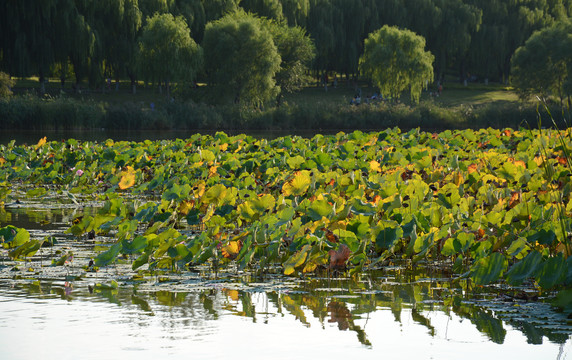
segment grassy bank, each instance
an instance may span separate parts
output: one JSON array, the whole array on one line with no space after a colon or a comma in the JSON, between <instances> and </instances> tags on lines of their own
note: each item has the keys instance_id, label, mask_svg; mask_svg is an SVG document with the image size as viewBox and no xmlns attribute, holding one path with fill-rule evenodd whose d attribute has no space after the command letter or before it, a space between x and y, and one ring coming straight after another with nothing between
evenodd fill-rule
<instances>
[{"instance_id":1,"label":"grassy bank","mask_svg":"<svg viewBox=\"0 0 572 360\"><path fill-rule=\"evenodd\" d=\"M106 91L61 92L56 83L47 87L49 95L42 97L30 94L30 88L21 87L15 92L21 94L8 99L0 100L0 128L20 130L73 130L80 129L163 130L183 129L188 130L307 130L327 131L356 129L367 130L377 130L389 127L418 128L432 130L493 127L498 128L538 127L537 105L533 103L521 103L512 89L499 85L470 84L467 88L459 84L447 84L440 97L432 96L430 89L424 93L420 105L412 106L405 97L399 104L392 101L365 101L376 91L365 84L359 89L342 83L338 88L309 87L298 93L286 95L282 106L262 109L246 109L226 103L209 106L201 101L205 96L204 88L188 90L184 96L180 93L173 99L168 99L156 89L139 87L137 94L131 94L129 83L120 83L116 90L115 85ZM566 126L559 108L555 105L552 112L560 126ZM362 104L354 106L349 103L358 90L362 93Z\"/></svg>"}]
</instances>

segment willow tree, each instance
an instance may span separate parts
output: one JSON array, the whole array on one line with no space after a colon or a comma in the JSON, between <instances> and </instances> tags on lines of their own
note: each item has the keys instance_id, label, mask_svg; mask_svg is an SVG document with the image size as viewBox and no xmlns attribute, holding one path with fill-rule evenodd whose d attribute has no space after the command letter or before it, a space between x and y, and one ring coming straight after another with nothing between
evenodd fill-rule
<instances>
[{"instance_id":1,"label":"willow tree","mask_svg":"<svg viewBox=\"0 0 572 360\"><path fill-rule=\"evenodd\" d=\"M409 90L412 101L418 104L422 89L426 83L433 80L433 66L434 56L429 52L425 50L425 39L411 31L387 25L369 35L364 44L364 52L359 61L360 72L365 76L371 79L384 95L388 95L397 100L404 91Z\"/></svg>"},{"instance_id":2,"label":"willow tree","mask_svg":"<svg viewBox=\"0 0 572 360\"><path fill-rule=\"evenodd\" d=\"M571 20L565 20L533 34L522 47L518 48L512 59L511 76L511 82L517 89L522 99L531 95L548 96L553 95L559 97L561 105L566 97L571 106L572 86L572 24Z\"/></svg>"},{"instance_id":3,"label":"willow tree","mask_svg":"<svg viewBox=\"0 0 572 360\"><path fill-rule=\"evenodd\" d=\"M231 95L235 103L258 106L275 97L280 92L274 77L280 69L281 59L270 32L263 24L260 19L243 11L238 11L206 25L203 43L205 58L205 69L207 73L209 86L217 89L217 96Z\"/></svg>"},{"instance_id":4,"label":"willow tree","mask_svg":"<svg viewBox=\"0 0 572 360\"><path fill-rule=\"evenodd\" d=\"M275 75L275 79L280 91L277 97L277 106L280 106L283 93L292 93L301 89L306 82L306 74L315 55L315 48L311 38L307 35L305 30L297 26L288 26L284 23L280 24L271 20L263 20L263 23L271 34L281 59L280 67Z\"/></svg>"},{"instance_id":5,"label":"willow tree","mask_svg":"<svg viewBox=\"0 0 572 360\"><path fill-rule=\"evenodd\" d=\"M175 80L180 82L193 81L202 64L202 50L191 37L189 29L183 17L174 17L168 14L157 14L148 20L142 31L139 43L138 65L140 70L147 78L162 81L166 84L167 96L170 97L170 81Z\"/></svg>"}]
</instances>

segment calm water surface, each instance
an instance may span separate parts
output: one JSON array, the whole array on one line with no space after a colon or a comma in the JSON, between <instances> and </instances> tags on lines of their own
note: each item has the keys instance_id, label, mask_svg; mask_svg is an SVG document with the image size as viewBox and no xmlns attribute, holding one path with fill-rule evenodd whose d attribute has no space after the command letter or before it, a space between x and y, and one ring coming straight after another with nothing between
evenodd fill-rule
<instances>
[{"instance_id":1,"label":"calm water surface","mask_svg":"<svg viewBox=\"0 0 572 360\"><path fill-rule=\"evenodd\" d=\"M559 316L545 304L525 303L465 301L448 308L430 299L429 290L437 283L421 279L415 284L399 285L380 277L377 285L364 282L353 285L347 280L330 280L301 282L298 287L271 290L263 285L203 281L191 291L165 290L170 286L160 284L141 286L122 285L118 289L90 290L85 281L72 284L61 281L43 281L3 280L0 285L0 359L110 359L122 356L140 359L168 358L219 359L296 359L305 358L322 359L355 357L361 359L398 358L407 359L493 359L502 354L518 359L571 359L572 353L571 328L563 321L554 321L549 317ZM527 313L545 314L531 320Z\"/></svg>"}]
</instances>

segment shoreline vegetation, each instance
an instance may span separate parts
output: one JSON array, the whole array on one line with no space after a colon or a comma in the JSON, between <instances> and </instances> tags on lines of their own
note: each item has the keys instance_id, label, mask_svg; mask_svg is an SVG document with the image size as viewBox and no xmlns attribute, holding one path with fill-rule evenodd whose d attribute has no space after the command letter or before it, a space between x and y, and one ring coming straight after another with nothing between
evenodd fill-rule
<instances>
[{"instance_id":1,"label":"shoreline vegetation","mask_svg":"<svg viewBox=\"0 0 572 360\"><path fill-rule=\"evenodd\" d=\"M140 130L259 131L278 131L299 130L323 131L352 130L373 131L396 127L404 129L418 128L425 131L437 131L449 129L510 128L538 128L540 119L548 118L545 109L532 101L522 103L511 89L496 85L471 84L466 87L459 84L448 84L441 97L434 97L430 89L424 92L420 103L416 105L404 101L399 103L389 100L369 99L376 92L366 85L358 90L364 94L360 105L350 105L357 88L343 85L325 91L323 86L307 87L298 93L287 96L280 106L270 106L253 109L223 102L217 104L205 103L203 99L210 96L205 86L177 93L171 99L149 88L142 89L136 94L128 94L128 89L120 89L119 84L114 90L84 92L83 94L67 93L54 88L41 98L23 88L15 87L15 96L0 100L0 129L10 130L57 131L106 129L136 131ZM568 110L563 111L556 102L548 106L558 128L567 128ZM539 126L548 128L554 125L545 121Z\"/></svg>"}]
</instances>

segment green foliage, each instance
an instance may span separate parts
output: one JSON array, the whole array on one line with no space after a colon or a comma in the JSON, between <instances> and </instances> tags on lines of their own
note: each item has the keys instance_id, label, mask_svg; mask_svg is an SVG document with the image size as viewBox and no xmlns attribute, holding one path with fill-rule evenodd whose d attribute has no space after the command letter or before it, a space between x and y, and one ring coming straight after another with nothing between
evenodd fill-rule
<instances>
[{"instance_id":1,"label":"green foliage","mask_svg":"<svg viewBox=\"0 0 572 360\"><path fill-rule=\"evenodd\" d=\"M158 14L147 20L139 40L139 49L138 58L140 70L147 78L166 82L168 85L173 79L183 83L193 81L202 66L202 50L190 36L189 28L182 17L175 18L170 14ZM169 97L169 87L167 87L167 94Z\"/></svg>"},{"instance_id":2,"label":"green foliage","mask_svg":"<svg viewBox=\"0 0 572 360\"><path fill-rule=\"evenodd\" d=\"M382 94L388 95L397 100L403 91L409 90L412 100L418 103L422 91L428 82L433 80L433 55L425 50L425 39L408 30L403 30L386 25L375 32L371 33L365 41L364 53L360 59L360 70L362 74L371 79L380 90Z\"/></svg>"},{"instance_id":3,"label":"green foliage","mask_svg":"<svg viewBox=\"0 0 572 360\"><path fill-rule=\"evenodd\" d=\"M276 74L280 69L280 56L270 33L258 18L241 11L227 15L216 21L207 24L203 44L205 55L205 67L208 77L209 85L215 86L218 96L230 96L234 102L249 105L259 106L277 95L279 90L274 78Z\"/></svg>"},{"instance_id":4,"label":"green foliage","mask_svg":"<svg viewBox=\"0 0 572 360\"><path fill-rule=\"evenodd\" d=\"M315 55L315 48L310 37L306 34L305 30L299 27L290 27L271 21L265 21L264 24L270 32L281 59L280 67L275 76L277 85L280 89L280 94L285 93L290 93L300 90L306 83L305 75L309 70L309 66ZM278 104L281 102L279 98Z\"/></svg>"},{"instance_id":5,"label":"green foliage","mask_svg":"<svg viewBox=\"0 0 572 360\"><path fill-rule=\"evenodd\" d=\"M317 135L311 139L291 136L270 140L217 133L213 136L197 134L186 140L131 142L80 143L75 140L48 142L43 139L33 146L0 145L0 178L13 184L30 182L52 189L100 189L104 202L97 214L79 219L67 232L79 237L91 232L112 237L110 247L95 258L95 266L111 265L120 257L133 260L132 269L171 271L190 265L210 264L216 268L233 264L241 269L251 266L261 269L274 265L282 266L286 275L350 267L354 273L375 268L388 261L402 261L453 264L450 269L462 277L469 277L478 285L488 285L504 280L513 285L533 283L540 289L559 289L570 284L572 271L572 254L570 240L572 203L567 194L572 183L568 162L562 150L572 146L572 131L492 129L445 131L441 133L427 133L414 129L405 133L396 128L374 133L353 132L349 134ZM0 228L0 239L9 256L17 260L31 256L40 248L42 241L32 239L27 231L13 226ZM52 263L60 267L72 259L72 253L59 253ZM121 186L127 173L133 178L133 184ZM29 196L49 196L31 189ZM76 170L83 169L80 183Z\"/></svg>"},{"instance_id":6,"label":"green foliage","mask_svg":"<svg viewBox=\"0 0 572 360\"><path fill-rule=\"evenodd\" d=\"M15 82L10 76L10 75L3 72L0 72L0 98L4 98L8 97L13 94L12 93L12 87L14 86Z\"/></svg>"},{"instance_id":7,"label":"green foliage","mask_svg":"<svg viewBox=\"0 0 572 360\"><path fill-rule=\"evenodd\" d=\"M526 98L533 94L545 97L551 95L558 96L561 102L572 95L572 77L569 73L569 69L572 65L572 21L566 20L535 33L529 38L523 46L517 49L511 63L512 67L512 82L519 91L521 97Z\"/></svg>"}]
</instances>

